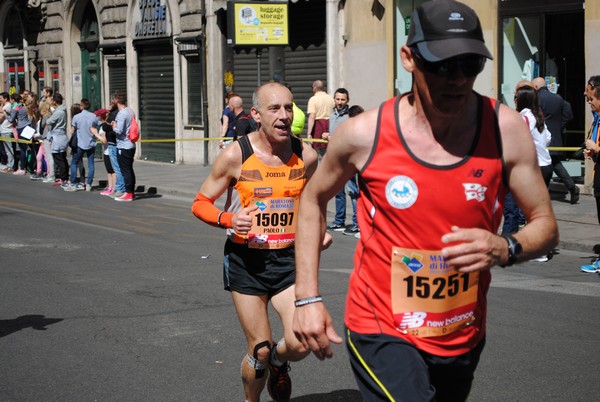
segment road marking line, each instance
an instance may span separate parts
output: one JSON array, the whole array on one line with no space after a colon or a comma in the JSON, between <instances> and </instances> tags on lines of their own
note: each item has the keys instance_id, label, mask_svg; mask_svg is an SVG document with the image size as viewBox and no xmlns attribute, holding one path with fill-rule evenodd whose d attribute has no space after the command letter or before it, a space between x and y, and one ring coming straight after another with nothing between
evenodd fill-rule
<instances>
[{"instance_id":1,"label":"road marking line","mask_svg":"<svg viewBox=\"0 0 600 402\"><path fill-rule=\"evenodd\" d=\"M7 207L7 206L0 205L0 209L10 210L9 211L29 214L35 216L52 219L60 221L72 223L90 227L102 229L119 233L131 235L135 234L135 232L118 229L110 227L93 224L85 222L79 221L73 219L60 217L53 215L23 209Z\"/></svg>"}]
</instances>

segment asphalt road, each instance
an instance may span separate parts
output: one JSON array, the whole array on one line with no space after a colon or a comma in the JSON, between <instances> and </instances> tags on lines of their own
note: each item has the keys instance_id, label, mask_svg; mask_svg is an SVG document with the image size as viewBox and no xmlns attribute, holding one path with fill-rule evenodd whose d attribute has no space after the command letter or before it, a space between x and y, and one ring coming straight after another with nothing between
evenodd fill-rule
<instances>
[{"instance_id":1,"label":"asphalt road","mask_svg":"<svg viewBox=\"0 0 600 402\"><path fill-rule=\"evenodd\" d=\"M243 401L239 371L245 343L228 293L222 290L222 252L224 232L199 222L190 212L190 200L149 195L132 203L118 203L95 192L68 193L46 184L0 175L0 401ZM495 268L489 299L488 335L470 401L596 401L600 392L598 373L600 317L598 310L600 294L600 275L579 273L577 267L590 259L588 254L562 250L546 263L530 262L504 270ZM347 362L345 347L337 345L333 359L321 363L312 356L292 366L293 402L362 401ZM324 254L320 278L323 295L341 334L345 294L356 239L336 232L333 247ZM281 329L273 315L275 339L281 336Z\"/></svg>"}]
</instances>

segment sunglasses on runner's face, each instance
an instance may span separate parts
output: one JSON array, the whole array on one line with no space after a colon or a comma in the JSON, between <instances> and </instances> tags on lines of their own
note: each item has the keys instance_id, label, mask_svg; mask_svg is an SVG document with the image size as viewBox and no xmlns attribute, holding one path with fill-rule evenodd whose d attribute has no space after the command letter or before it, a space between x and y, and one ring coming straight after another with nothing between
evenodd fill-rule
<instances>
[{"instance_id":1,"label":"sunglasses on runner's face","mask_svg":"<svg viewBox=\"0 0 600 402\"><path fill-rule=\"evenodd\" d=\"M486 57L475 55L469 55L459 56L436 62L429 62L425 60L417 48L410 47L411 52L419 61L419 63L423 68L426 71L441 77L448 77L460 70L465 77L473 77L479 74L483 69L486 61Z\"/></svg>"}]
</instances>

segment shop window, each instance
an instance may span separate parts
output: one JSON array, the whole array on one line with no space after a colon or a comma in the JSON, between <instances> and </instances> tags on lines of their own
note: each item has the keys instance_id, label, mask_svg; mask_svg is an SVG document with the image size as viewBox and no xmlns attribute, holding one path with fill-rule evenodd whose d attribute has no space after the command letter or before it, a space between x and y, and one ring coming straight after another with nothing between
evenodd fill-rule
<instances>
[{"instance_id":1,"label":"shop window","mask_svg":"<svg viewBox=\"0 0 600 402\"><path fill-rule=\"evenodd\" d=\"M51 63L50 65L49 63L48 73L46 79L46 85L52 87L54 93L60 93L60 83L59 68L57 64L55 64Z\"/></svg>"},{"instance_id":2,"label":"shop window","mask_svg":"<svg viewBox=\"0 0 600 402\"><path fill-rule=\"evenodd\" d=\"M185 54L184 56L186 73L184 77L185 80L183 97L188 101L184 103L184 113L186 113L186 120L187 125L203 125L203 100L202 96L203 88L203 73L201 61L199 54L195 53L196 54ZM185 105L187 102L187 108Z\"/></svg>"},{"instance_id":3,"label":"shop window","mask_svg":"<svg viewBox=\"0 0 600 402\"><path fill-rule=\"evenodd\" d=\"M25 89L25 81L24 66L23 62L20 58L19 60L9 60L7 63L8 78L9 88L9 94L20 93Z\"/></svg>"}]
</instances>

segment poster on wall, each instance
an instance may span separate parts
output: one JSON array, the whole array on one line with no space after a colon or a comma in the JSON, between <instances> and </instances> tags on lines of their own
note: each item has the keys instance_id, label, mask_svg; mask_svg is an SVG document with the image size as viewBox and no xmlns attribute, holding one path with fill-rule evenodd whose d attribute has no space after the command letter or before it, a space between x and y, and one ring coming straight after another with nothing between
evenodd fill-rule
<instances>
[{"instance_id":1,"label":"poster on wall","mask_svg":"<svg viewBox=\"0 0 600 402\"><path fill-rule=\"evenodd\" d=\"M256 46L287 45L289 32L288 27L288 4L285 2L236 2L230 1L228 4L228 36L227 43L232 46Z\"/></svg>"}]
</instances>

